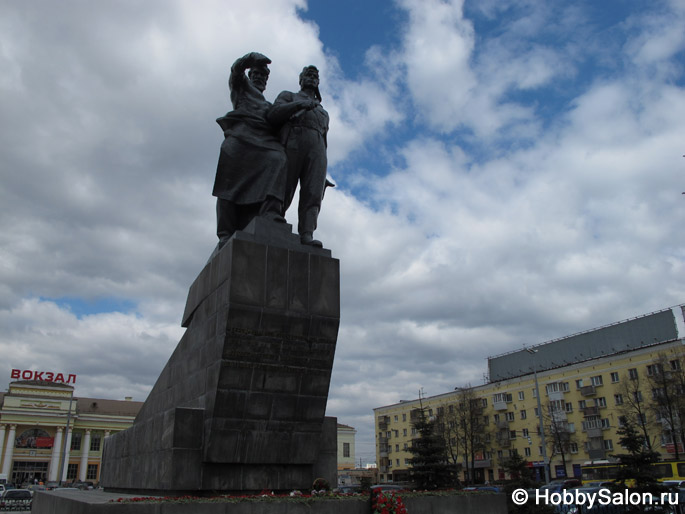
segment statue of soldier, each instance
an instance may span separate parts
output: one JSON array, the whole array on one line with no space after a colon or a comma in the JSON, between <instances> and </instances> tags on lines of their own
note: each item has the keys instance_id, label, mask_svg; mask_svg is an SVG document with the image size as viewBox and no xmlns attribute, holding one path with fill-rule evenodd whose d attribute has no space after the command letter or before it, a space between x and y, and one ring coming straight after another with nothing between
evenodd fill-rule
<instances>
[{"instance_id":1,"label":"statue of soldier","mask_svg":"<svg viewBox=\"0 0 685 514\"><path fill-rule=\"evenodd\" d=\"M224 131L225 139L221 146L215 181L212 194L217 197L217 234L219 238L219 248L223 246L235 231L243 229L255 216L264 216L274 221L285 222L283 204L286 186L285 177L286 154L278 136L278 129L270 123L266 116L272 105L263 96L269 74L268 65L272 61L261 53L252 52L236 60L231 69L229 85L233 110L216 120Z\"/></svg>"},{"instance_id":2,"label":"statue of soldier","mask_svg":"<svg viewBox=\"0 0 685 514\"><path fill-rule=\"evenodd\" d=\"M274 126L281 126L281 141L285 147L287 158L287 173L283 214L287 211L293 199L298 182L300 186L300 193L298 213L298 232L302 244L322 247L322 243L312 237L317 227L317 221L326 185L327 155L327 134L329 126L329 116L321 105L321 95L319 91L319 74L316 66L305 66L299 77L300 91L296 93L284 91L279 94L268 116Z\"/></svg>"}]
</instances>

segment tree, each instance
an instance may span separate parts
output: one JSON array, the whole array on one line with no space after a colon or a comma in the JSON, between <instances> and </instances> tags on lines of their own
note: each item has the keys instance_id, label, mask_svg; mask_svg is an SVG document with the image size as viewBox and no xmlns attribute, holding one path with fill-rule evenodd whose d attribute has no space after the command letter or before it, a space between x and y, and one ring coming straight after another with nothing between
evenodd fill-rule
<instances>
[{"instance_id":1,"label":"tree","mask_svg":"<svg viewBox=\"0 0 685 514\"><path fill-rule=\"evenodd\" d=\"M649 429L652 425L652 411L648 402L644 397L642 389L642 384L638 373L631 374L623 380L620 390L623 404L619 410L622 416L624 424L630 424L635 428L641 432L648 449L652 448Z\"/></svg>"},{"instance_id":2,"label":"tree","mask_svg":"<svg viewBox=\"0 0 685 514\"><path fill-rule=\"evenodd\" d=\"M516 504L512 501L512 494L515 489L531 489L537 486L533 478L532 471L527 462L516 450L513 450L511 456L502 463L503 468L509 475L512 479L505 485L505 491L507 499L508 512L511 514L551 514L555 512L552 506L545 505L543 502L538 505L534 496L529 496L528 502L522 505Z\"/></svg>"},{"instance_id":3,"label":"tree","mask_svg":"<svg viewBox=\"0 0 685 514\"><path fill-rule=\"evenodd\" d=\"M438 418L436 424L436 428L443 437L446 447L447 460L454 466L456 472L460 471L462 464L462 444L463 436L461 428L461 424L458 415L458 409L456 404L450 404L444 407L448 410L440 409L438 412Z\"/></svg>"},{"instance_id":4,"label":"tree","mask_svg":"<svg viewBox=\"0 0 685 514\"><path fill-rule=\"evenodd\" d=\"M662 434L667 436L673 444L674 450L674 456L676 460L680 459L682 445L685 440L684 428L681 421L685 415L685 400L684 395L685 375L682 370L677 355L670 356L662 352L655 361L648 368L648 381L651 388L652 405L657 418L662 424Z\"/></svg>"},{"instance_id":5,"label":"tree","mask_svg":"<svg viewBox=\"0 0 685 514\"><path fill-rule=\"evenodd\" d=\"M439 417L439 421L446 444L447 453L453 465L457 468L463 463L465 470L465 479L467 483L475 483L475 461L478 453L485 451L485 426L483 418L484 409L481 398L476 396L471 386L458 389L457 404L447 405L447 410L443 409Z\"/></svg>"},{"instance_id":6,"label":"tree","mask_svg":"<svg viewBox=\"0 0 685 514\"><path fill-rule=\"evenodd\" d=\"M565 476L567 471L566 464L566 455L570 453L572 443L574 443L575 438L567 420L565 403L562 399L555 401L550 401L546 408L546 412L543 418L544 428L546 432L549 436L546 441L550 451L549 459L550 463L555 456L560 455Z\"/></svg>"},{"instance_id":7,"label":"tree","mask_svg":"<svg viewBox=\"0 0 685 514\"><path fill-rule=\"evenodd\" d=\"M407 450L414 456L410 459L411 467L410 474L418 489L430 490L453 486L455 481L455 468L448 460L448 453L444 438L437 428L435 419L430 419L426 416L424 408L412 410L412 424L418 434L417 438L413 439L411 447Z\"/></svg>"},{"instance_id":8,"label":"tree","mask_svg":"<svg viewBox=\"0 0 685 514\"><path fill-rule=\"evenodd\" d=\"M611 456L620 460L621 464L616 478L624 487L628 481L634 481L634 491L638 493L650 493L658 497L665 490L658 482L653 464L659 461L660 455L645 444L645 439L638 426L633 421L629 421L616 431L620 435L619 444L628 452L623 454L616 454ZM643 512L641 506L631 506L625 511L629 514ZM654 513L666 512L656 507L649 512Z\"/></svg>"}]
</instances>

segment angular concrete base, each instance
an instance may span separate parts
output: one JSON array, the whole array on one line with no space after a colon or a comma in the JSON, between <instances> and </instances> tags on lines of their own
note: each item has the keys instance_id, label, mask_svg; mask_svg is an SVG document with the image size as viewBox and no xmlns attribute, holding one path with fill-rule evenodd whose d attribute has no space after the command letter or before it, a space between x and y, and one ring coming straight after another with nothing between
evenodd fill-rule
<instances>
[{"instance_id":1,"label":"angular concrete base","mask_svg":"<svg viewBox=\"0 0 685 514\"><path fill-rule=\"evenodd\" d=\"M307 489L319 475L335 483L336 421L324 419L339 322L339 262L326 250L300 245L298 236L291 233L290 226L256 218L244 232L238 232L208 263L190 288L182 323L187 329L131 428L105 440L101 484L108 490L177 493L223 491L246 491Z\"/></svg>"}]
</instances>

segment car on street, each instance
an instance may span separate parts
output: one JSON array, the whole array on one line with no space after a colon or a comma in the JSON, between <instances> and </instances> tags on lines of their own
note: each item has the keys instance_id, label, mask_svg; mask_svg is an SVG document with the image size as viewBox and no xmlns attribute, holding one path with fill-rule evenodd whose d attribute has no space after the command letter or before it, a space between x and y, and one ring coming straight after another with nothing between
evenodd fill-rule
<instances>
[{"instance_id":1,"label":"car on street","mask_svg":"<svg viewBox=\"0 0 685 514\"><path fill-rule=\"evenodd\" d=\"M336 488L333 492L343 494L352 494L359 493L362 491L361 486L355 485L349 485L345 486L341 486Z\"/></svg>"},{"instance_id":2,"label":"car on street","mask_svg":"<svg viewBox=\"0 0 685 514\"><path fill-rule=\"evenodd\" d=\"M5 490L0 497L0 509L7 510L24 510L25 506L30 506L32 502L32 495L31 491L24 489L12 489L8 490Z\"/></svg>"},{"instance_id":3,"label":"car on street","mask_svg":"<svg viewBox=\"0 0 685 514\"><path fill-rule=\"evenodd\" d=\"M544 485L539 488L540 491L559 492L572 488L580 487L584 484L578 479L564 479L562 480L553 480L548 484Z\"/></svg>"},{"instance_id":4,"label":"car on street","mask_svg":"<svg viewBox=\"0 0 685 514\"><path fill-rule=\"evenodd\" d=\"M396 491L405 491L406 487L398 485L390 484L377 484L370 487L371 491L375 492Z\"/></svg>"},{"instance_id":5,"label":"car on street","mask_svg":"<svg viewBox=\"0 0 685 514\"><path fill-rule=\"evenodd\" d=\"M488 485L479 485L475 486L472 486L466 487L461 490L466 491L480 491L497 492L501 492L503 491L500 487L496 486Z\"/></svg>"}]
</instances>

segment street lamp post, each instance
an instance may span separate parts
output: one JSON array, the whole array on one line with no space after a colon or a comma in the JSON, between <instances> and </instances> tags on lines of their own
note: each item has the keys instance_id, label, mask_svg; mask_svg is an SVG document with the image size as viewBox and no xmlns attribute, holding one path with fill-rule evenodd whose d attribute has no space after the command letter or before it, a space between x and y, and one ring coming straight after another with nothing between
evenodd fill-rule
<instances>
[{"instance_id":1,"label":"street lamp post","mask_svg":"<svg viewBox=\"0 0 685 514\"><path fill-rule=\"evenodd\" d=\"M549 485L550 479L549 463L547 455L546 443L542 409L541 406L540 393L535 363L534 361L533 369L538 412L539 422L539 427L541 439L543 463L545 475L545 483ZM538 352L536 350L527 347L526 351L534 355Z\"/></svg>"}]
</instances>

